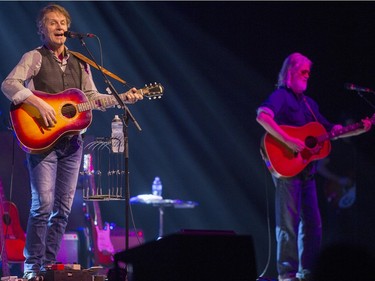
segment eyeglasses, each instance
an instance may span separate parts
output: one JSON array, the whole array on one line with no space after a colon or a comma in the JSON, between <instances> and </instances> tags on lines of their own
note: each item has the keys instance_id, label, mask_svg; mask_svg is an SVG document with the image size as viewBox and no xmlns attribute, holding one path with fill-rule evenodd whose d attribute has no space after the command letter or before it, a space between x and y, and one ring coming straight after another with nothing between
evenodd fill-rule
<instances>
[{"instance_id":1,"label":"eyeglasses","mask_svg":"<svg viewBox=\"0 0 375 281\"><path fill-rule=\"evenodd\" d=\"M303 76L310 76L310 70L304 70L300 71L300 74Z\"/></svg>"}]
</instances>

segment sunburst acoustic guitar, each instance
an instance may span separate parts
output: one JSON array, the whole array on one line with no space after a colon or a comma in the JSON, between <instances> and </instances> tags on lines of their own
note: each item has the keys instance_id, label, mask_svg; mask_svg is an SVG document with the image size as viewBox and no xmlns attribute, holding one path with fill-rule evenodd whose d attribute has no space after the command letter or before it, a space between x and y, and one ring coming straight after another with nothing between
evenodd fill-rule
<instances>
[{"instance_id":1,"label":"sunburst acoustic guitar","mask_svg":"<svg viewBox=\"0 0 375 281\"><path fill-rule=\"evenodd\" d=\"M13 128L19 144L24 151L31 153L41 153L51 148L57 140L66 135L73 134L77 134L91 124L92 120L92 109L107 108L112 107L118 104L116 99L112 94L100 99L89 101L84 93L80 89L71 88L59 93L51 94L39 91L32 91L35 95L41 98L55 109L57 122L54 126L50 127L45 126L43 121L38 111L33 107L27 104L11 105L10 112L10 117ZM136 91L140 94L151 99L161 97L164 89L160 84L155 83ZM121 99L125 100L126 94L120 94Z\"/></svg>"}]
</instances>

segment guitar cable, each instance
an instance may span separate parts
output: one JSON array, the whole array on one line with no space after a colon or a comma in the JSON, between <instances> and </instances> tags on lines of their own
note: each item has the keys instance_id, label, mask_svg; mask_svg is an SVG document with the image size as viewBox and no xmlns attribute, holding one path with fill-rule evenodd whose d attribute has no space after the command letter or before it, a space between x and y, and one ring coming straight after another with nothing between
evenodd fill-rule
<instances>
[{"instance_id":1,"label":"guitar cable","mask_svg":"<svg viewBox=\"0 0 375 281\"><path fill-rule=\"evenodd\" d=\"M268 190L269 186L267 178L268 175L266 167L263 165L264 176L265 184L266 207L267 226L268 238L268 252L267 261L262 273L259 276L256 280L258 281L267 280L273 280L271 279L262 277L264 276L264 275L268 270L270 264L271 256L271 231L270 218L269 205L269 201Z\"/></svg>"},{"instance_id":2,"label":"guitar cable","mask_svg":"<svg viewBox=\"0 0 375 281\"><path fill-rule=\"evenodd\" d=\"M135 230L135 234L137 239L138 245L141 245L142 243L140 239L139 234L137 230L137 229L134 219L132 208L131 204L128 205L130 205L129 208L130 216L134 230Z\"/></svg>"},{"instance_id":3,"label":"guitar cable","mask_svg":"<svg viewBox=\"0 0 375 281\"><path fill-rule=\"evenodd\" d=\"M142 244L135 222L132 207L130 203L129 205L129 212L132 225L135 231L135 234L137 239L138 245L141 245ZM96 162L95 166L99 168L97 169L100 170L101 156L100 150L104 148L106 146L101 146L103 147L99 147L99 152L96 153ZM101 172L96 180L97 180L98 184L98 188L101 189ZM111 171L111 165L109 162L107 167L108 171ZM107 143L110 138L105 138L104 138L105 141L107 139ZM121 166L121 162L120 164L120 168L119 166L118 169L122 170ZM122 179L121 181L121 186L122 184ZM98 138L95 139L98 140ZM129 192L130 194L130 189Z\"/></svg>"}]
</instances>

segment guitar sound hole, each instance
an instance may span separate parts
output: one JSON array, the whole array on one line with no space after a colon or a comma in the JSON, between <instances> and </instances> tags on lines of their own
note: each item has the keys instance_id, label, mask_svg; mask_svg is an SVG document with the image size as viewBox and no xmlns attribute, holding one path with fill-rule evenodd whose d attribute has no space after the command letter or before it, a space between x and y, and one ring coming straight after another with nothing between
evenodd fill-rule
<instances>
[{"instance_id":1,"label":"guitar sound hole","mask_svg":"<svg viewBox=\"0 0 375 281\"><path fill-rule=\"evenodd\" d=\"M309 148L314 148L317 144L317 139L314 137L310 136L306 138L305 141L305 145Z\"/></svg>"},{"instance_id":2,"label":"guitar sound hole","mask_svg":"<svg viewBox=\"0 0 375 281\"><path fill-rule=\"evenodd\" d=\"M70 104L67 104L62 107L62 114L64 117L71 118L75 116L77 111L76 110L75 106Z\"/></svg>"}]
</instances>

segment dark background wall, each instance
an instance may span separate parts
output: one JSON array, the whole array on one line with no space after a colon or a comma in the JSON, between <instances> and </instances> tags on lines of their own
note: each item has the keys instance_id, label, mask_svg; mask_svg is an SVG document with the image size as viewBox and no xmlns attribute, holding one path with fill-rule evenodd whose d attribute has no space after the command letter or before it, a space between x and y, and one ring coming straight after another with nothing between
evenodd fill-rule
<instances>
[{"instance_id":1,"label":"dark background wall","mask_svg":"<svg viewBox=\"0 0 375 281\"><path fill-rule=\"evenodd\" d=\"M259 155L259 142L264 130L255 122L255 111L260 102L266 98L274 88L278 72L285 57L295 51L303 53L314 62L308 93L319 102L321 111L332 121L340 122L345 115L357 120L373 114L374 108L356 93L344 90L344 83L349 82L368 87L375 87L374 49L375 3L333 2L174 2L69 1L60 3L70 11L73 20L71 31L94 33L100 38L104 67L126 80L130 86L142 87L145 83L160 82L166 89L162 99L154 101L143 100L130 108L142 129L140 133L131 123L129 127L129 163L131 196L149 193L154 176L162 177L164 198L198 201L199 207L192 209L180 209L166 208L165 213L165 234L176 232L183 228L221 230L233 230L240 234L251 234L255 241L259 274L267 263L268 247L267 199L271 226L271 256L270 274L274 273L273 185ZM35 20L37 13L47 2L0 2L1 45L2 62L0 66L0 79L4 79L25 52L40 45L40 40L36 33ZM22 226L26 226L29 202L29 187L23 152L13 142L8 127L8 101L3 95L0 99L1 134L0 143L1 154L0 175L4 186L6 198L11 198L18 205ZM353 236L355 241L365 243L371 239L374 228L375 211L373 207L374 186L372 174L374 169L374 132L356 137L355 145L359 147L358 163L361 179L358 185L357 205L359 210ZM156 239L158 232L158 211L151 206L133 205L133 211L136 227L144 230L146 241ZM115 108L102 112L95 112L93 122L86 133L90 136L109 136L111 119L122 112ZM123 201L101 203L103 219L123 227L125 210ZM82 223L81 194L77 193L70 229ZM98 40L85 39L87 46L99 61L100 55ZM88 55L77 39L67 39L67 47ZM94 70L97 86L104 93L106 86L98 72ZM114 82L115 86L120 93L128 88ZM373 94L364 94L369 102L374 102ZM15 156L13 175L12 167L13 152ZM9 193L13 176L13 191Z\"/></svg>"}]
</instances>

